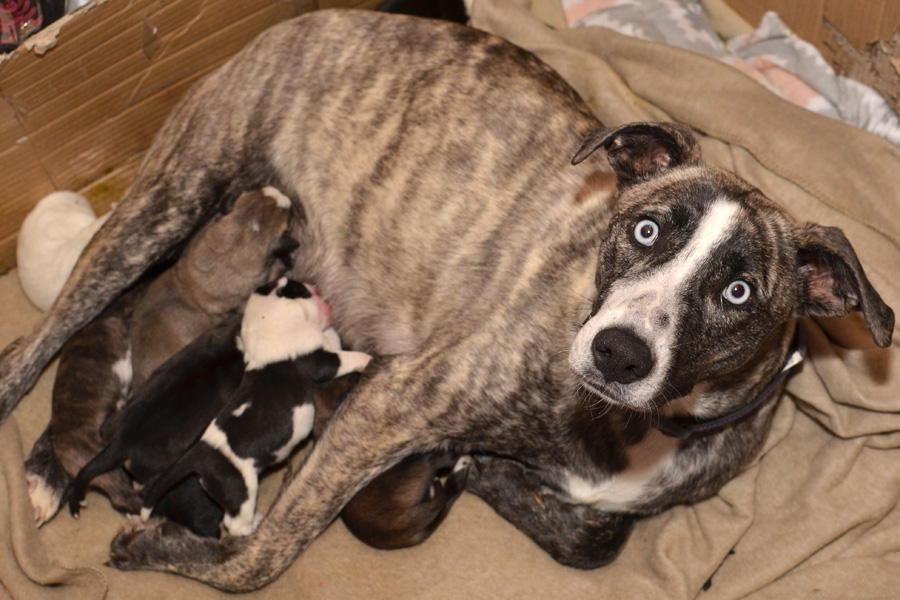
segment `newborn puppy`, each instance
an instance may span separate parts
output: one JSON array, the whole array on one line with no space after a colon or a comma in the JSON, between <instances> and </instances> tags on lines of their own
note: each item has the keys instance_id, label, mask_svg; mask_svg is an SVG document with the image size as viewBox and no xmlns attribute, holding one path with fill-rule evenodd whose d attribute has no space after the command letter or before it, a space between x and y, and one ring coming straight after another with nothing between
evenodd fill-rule
<instances>
[{"instance_id":1,"label":"newborn puppy","mask_svg":"<svg viewBox=\"0 0 900 600\"><path fill-rule=\"evenodd\" d=\"M201 230L190 242L185 252L174 265L152 282L135 309L132 325L134 383L137 387L160 365L202 333L215 326L229 312L239 311L247 299L257 287L280 276L290 265L290 253L299 245L289 234L291 201L274 187L266 187L260 190L244 193L236 201L232 210Z\"/></svg>"},{"instance_id":2,"label":"newborn puppy","mask_svg":"<svg viewBox=\"0 0 900 600\"><path fill-rule=\"evenodd\" d=\"M79 472L73 483L69 504L72 514L77 516L88 485L95 478L129 462L128 469L135 479L146 484L172 464L202 433L204 428L226 403L240 384L244 369L243 356L236 343L241 321L239 315L230 315L218 326L203 334L159 367L144 384L136 388L133 399L121 410L109 416L101 428L101 436L109 444ZM210 521L200 520L183 523L202 535L215 535L218 530L218 516ZM188 507L185 513L221 514L217 511L204 511ZM196 498L189 493L186 498Z\"/></svg>"},{"instance_id":3,"label":"newborn puppy","mask_svg":"<svg viewBox=\"0 0 900 600\"><path fill-rule=\"evenodd\" d=\"M383 549L394 549L414 546L423 542L435 531L448 513L452 505L464 490L469 461L468 457L459 458L448 452L411 455L376 478L354 496L342 511L341 516L345 525L358 539L371 546ZM442 484L441 477L445 475L446 479Z\"/></svg>"},{"instance_id":4,"label":"newborn puppy","mask_svg":"<svg viewBox=\"0 0 900 600\"><path fill-rule=\"evenodd\" d=\"M52 421L35 444L25 466L29 490L37 524L42 525L56 514L71 480L104 446L99 429L108 416L122 407L129 393L132 376L130 339L127 322L134 295L129 293L96 320L83 328L62 348L52 394ZM140 506L140 500L124 470L118 469L102 475L92 482L92 487L106 493L115 508L127 512L136 512Z\"/></svg>"},{"instance_id":5,"label":"newborn puppy","mask_svg":"<svg viewBox=\"0 0 900 600\"><path fill-rule=\"evenodd\" d=\"M395 549L415 546L426 540L439 526L455 501L464 490L470 457L460 457L447 451L411 455L377 477L355 495L341 512L341 517L348 530L367 545L382 549ZM315 396L315 419L313 435L318 438L340 404L357 382L358 376L348 376L319 389Z\"/></svg>"},{"instance_id":6,"label":"newborn puppy","mask_svg":"<svg viewBox=\"0 0 900 600\"><path fill-rule=\"evenodd\" d=\"M141 517L147 520L153 508L171 487L190 476L197 475L203 488L224 510L224 525L231 535L250 535L257 525L256 506L259 474L265 469L287 459L295 447L311 433L315 417L314 394L316 386L347 374L364 370L371 357L365 353L340 350L338 335L329 326L330 310L315 292L299 282L283 278L260 289L248 300L241 329L241 340L246 370L239 388L229 402L209 424L200 440L146 490Z\"/></svg>"}]
</instances>

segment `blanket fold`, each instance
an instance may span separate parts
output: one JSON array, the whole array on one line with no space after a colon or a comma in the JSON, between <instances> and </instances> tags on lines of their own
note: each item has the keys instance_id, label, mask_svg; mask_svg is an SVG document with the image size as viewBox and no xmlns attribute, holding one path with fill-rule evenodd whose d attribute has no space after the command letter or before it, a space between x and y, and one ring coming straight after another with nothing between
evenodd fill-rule
<instances>
[{"instance_id":1,"label":"blanket fold","mask_svg":"<svg viewBox=\"0 0 900 600\"><path fill-rule=\"evenodd\" d=\"M105 597L107 588L105 577L98 569L91 567L69 568L50 558L39 540L25 481L24 460L21 440L15 418L11 417L0 428L0 455L3 459L0 463L0 539L7 540L6 544L0 545L0 597L15 598L25 598L37 600L72 597L101 599Z\"/></svg>"}]
</instances>

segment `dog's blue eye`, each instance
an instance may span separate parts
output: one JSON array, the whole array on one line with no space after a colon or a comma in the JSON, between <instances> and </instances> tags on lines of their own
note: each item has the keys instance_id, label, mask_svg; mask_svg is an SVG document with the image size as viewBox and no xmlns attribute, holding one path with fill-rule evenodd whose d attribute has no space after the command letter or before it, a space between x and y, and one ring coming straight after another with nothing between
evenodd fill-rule
<instances>
[{"instance_id":1,"label":"dog's blue eye","mask_svg":"<svg viewBox=\"0 0 900 600\"><path fill-rule=\"evenodd\" d=\"M649 219L644 219L635 226L634 233L635 238L641 245L650 246L655 242L659 234L659 227L657 223Z\"/></svg>"},{"instance_id":2,"label":"dog's blue eye","mask_svg":"<svg viewBox=\"0 0 900 600\"><path fill-rule=\"evenodd\" d=\"M736 280L728 285L723 292L723 296L731 303L737 305L741 305L747 302L751 295L751 289L748 283L742 280Z\"/></svg>"}]
</instances>

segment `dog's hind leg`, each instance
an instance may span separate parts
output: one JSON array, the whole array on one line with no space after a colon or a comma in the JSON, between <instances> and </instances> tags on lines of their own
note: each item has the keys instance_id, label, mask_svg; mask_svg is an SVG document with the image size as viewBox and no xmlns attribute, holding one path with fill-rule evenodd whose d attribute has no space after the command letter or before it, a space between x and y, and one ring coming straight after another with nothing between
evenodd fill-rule
<instances>
[{"instance_id":1,"label":"dog's hind leg","mask_svg":"<svg viewBox=\"0 0 900 600\"><path fill-rule=\"evenodd\" d=\"M568 566L585 569L597 568L613 561L630 535L636 516L601 511L587 505L568 503L543 486L538 476L520 463L507 459L491 457L477 457L467 473L466 489L480 497L500 515L529 537L557 561Z\"/></svg>"},{"instance_id":2,"label":"dog's hind leg","mask_svg":"<svg viewBox=\"0 0 900 600\"><path fill-rule=\"evenodd\" d=\"M280 575L338 515L341 509L360 488L405 456L418 451L428 451L448 435L447 424L457 429L460 425L448 412L448 402L421 400L425 398L445 397L450 391L420 377L427 360L396 356L389 366L362 381L342 405L299 471L280 494L255 533L247 538L227 538L221 542L199 538L183 528L151 526L141 530L123 532L113 541L111 563L119 568L165 570L195 578L227 591L247 591L262 587Z\"/></svg>"}]
</instances>

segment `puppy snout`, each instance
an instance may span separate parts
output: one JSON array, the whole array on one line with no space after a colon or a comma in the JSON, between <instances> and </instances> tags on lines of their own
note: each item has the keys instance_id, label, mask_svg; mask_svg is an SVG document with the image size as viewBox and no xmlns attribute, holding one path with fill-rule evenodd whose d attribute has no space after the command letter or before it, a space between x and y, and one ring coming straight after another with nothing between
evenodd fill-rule
<instances>
[{"instance_id":1,"label":"puppy snout","mask_svg":"<svg viewBox=\"0 0 900 600\"><path fill-rule=\"evenodd\" d=\"M592 348L594 361L597 368L608 382L616 382L624 384L629 384L639 380L648 375L653 365L653 360L651 352L647 345L633 333L625 329L617 328L611 328L600 331L593 340Z\"/></svg>"}]
</instances>

